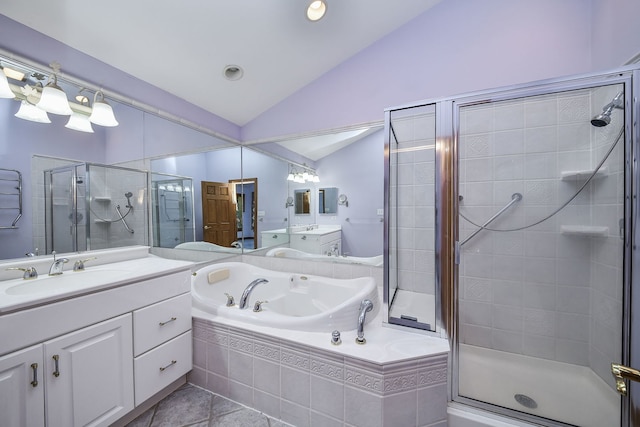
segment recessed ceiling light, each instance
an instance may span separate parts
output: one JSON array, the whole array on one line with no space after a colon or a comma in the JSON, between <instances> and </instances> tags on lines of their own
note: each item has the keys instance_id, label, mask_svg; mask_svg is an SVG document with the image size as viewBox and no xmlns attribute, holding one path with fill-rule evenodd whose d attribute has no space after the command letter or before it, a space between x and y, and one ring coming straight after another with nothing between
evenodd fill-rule
<instances>
[{"instance_id":1,"label":"recessed ceiling light","mask_svg":"<svg viewBox=\"0 0 640 427\"><path fill-rule=\"evenodd\" d=\"M236 65L227 65L224 69L223 73L224 73L225 78L229 80L234 81L241 79L243 76L244 71L243 70L240 66Z\"/></svg>"},{"instance_id":2,"label":"recessed ceiling light","mask_svg":"<svg viewBox=\"0 0 640 427\"><path fill-rule=\"evenodd\" d=\"M327 8L326 2L322 0L313 0L309 5L307 11L307 18L312 21L317 21L321 19L325 15Z\"/></svg>"}]
</instances>

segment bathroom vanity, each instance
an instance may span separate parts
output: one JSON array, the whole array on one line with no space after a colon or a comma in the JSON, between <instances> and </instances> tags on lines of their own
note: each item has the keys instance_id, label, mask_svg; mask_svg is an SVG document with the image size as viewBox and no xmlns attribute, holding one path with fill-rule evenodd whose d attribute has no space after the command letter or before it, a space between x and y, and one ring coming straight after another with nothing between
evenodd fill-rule
<instances>
[{"instance_id":1,"label":"bathroom vanity","mask_svg":"<svg viewBox=\"0 0 640 427\"><path fill-rule=\"evenodd\" d=\"M190 277L190 263L149 256L147 247L134 247L73 256L61 276L48 276L46 267L37 268L41 276L30 280L16 279L0 280L0 410L3 426L62 426L83 425L108 426L190 371L192 366ZM71 271L74 260L97 256L96 261L88 262L84 271ZM3 279L8 264L0 264ZM31 260L19 262L24 265L37 263Z\"/></svg>"},{"instance_id":2,"label":"bathroom vanity","mask_svg":"<svg viewBox=\"0 0 640 427\"><path fill-rule=\"evenodd\" d=\"M290 248L314 254L328 255L326 254L337 255L341 254L341 226L319 226L315 225L308 228L302 227L291 227L290 240Z\"/></svg>"}]
</instances>

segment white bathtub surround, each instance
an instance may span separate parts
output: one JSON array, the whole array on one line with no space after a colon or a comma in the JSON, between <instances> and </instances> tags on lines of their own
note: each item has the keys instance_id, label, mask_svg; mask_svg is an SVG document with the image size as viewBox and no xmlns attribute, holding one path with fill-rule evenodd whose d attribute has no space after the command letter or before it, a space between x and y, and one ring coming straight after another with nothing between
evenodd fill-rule
<instances>
[{"instance_id":1,"label":"white bathtub surround","mask_svg":"<svg viewBox=\"0 0 640 427\"><path fill-rule=\"evenodd\" d=\"M445 426L447 402L447 363L448 345L445 340L378 326L381 319L364 331L368 343L362 346L355 344L355 330L342 333L343 344L335 346L330 343L331 333L290 331L243 325L235 320L221 323L213 316L194 309L194 368L189 377L190 382L299 427L314 425L339 426Z\"/></svg>"}]
</instances>

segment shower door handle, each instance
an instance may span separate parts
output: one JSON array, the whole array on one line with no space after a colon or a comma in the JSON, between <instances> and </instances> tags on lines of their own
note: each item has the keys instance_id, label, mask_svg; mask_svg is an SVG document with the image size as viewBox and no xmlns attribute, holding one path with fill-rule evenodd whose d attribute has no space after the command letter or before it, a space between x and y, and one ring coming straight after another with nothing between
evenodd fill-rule
<instances>
[{"instance_id":1,"label":"shower door handle","mask_svg":"<svg viewBox=\"0 0 640 427\"><path fill-rule=\"evenodd\" d=\"M624 379L634 380L632 381L640 382L640 371L630 367L625 366L620 364L612 363L611 366L611 371L616 381L616 388L619 394L626 396L627 394L627 387Z\"/></svg>"}]
</instances>

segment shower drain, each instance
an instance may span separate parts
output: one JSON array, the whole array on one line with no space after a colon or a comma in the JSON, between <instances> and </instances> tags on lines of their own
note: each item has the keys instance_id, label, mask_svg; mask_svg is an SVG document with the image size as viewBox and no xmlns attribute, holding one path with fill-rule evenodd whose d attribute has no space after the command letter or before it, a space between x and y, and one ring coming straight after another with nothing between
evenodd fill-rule
<instances>
[{"instance_id":1,"label":"shower drain","mask_svg":"<svg viewBox=\"0 0 640 427\"><path fill-rule=\"evenodd\" d=\"M523 394L515 394L514 397L517 402L525 407L530 409L534 409L538 406L536 401L530 397Z\"/></svg>"}]
</instances>

